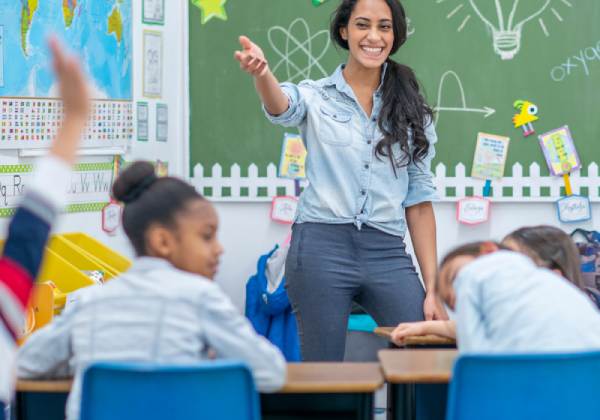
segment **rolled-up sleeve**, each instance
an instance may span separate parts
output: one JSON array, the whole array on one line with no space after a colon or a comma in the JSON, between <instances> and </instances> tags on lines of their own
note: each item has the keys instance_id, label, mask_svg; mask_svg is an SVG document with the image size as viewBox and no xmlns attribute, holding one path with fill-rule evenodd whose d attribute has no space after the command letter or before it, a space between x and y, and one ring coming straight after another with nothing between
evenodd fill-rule
<instances>
[{"instance_id":1,"label":"rolled-up sleeve","mask_svg":"<svg viewBox=\"0 0 600 420\"><path fill-rule=\"evenodd\" d=\"M286 127L295 127L301 124L304 120L306 118L307 110L305 99L301 91L298 86L292 83L286 83L288 82L280 84L280 85L284 93L288 98L289 106L285 112L279 115L271 115L263 105L263 110L266 116L272 123Z\"/></svg>"},{"instance_id":2,"label":"rolled-up sleeve","mask_svg":"<svg viewBox=\"0 0 600 420\"><path fill-rule=\"evenodd\" d=\"M437 201L439 198L433 182L433 175L431 171L431 163L435 155L435 145L437 142L437 136L434 125L431 121L430 123L426 125L425 132L426 137L429 143L429 147L428 154L419 162L411 161L407 167L408 175L408 187L406 196L403 202L403 207L406 208L425 202Z\"/></svg>"}]
</instances>

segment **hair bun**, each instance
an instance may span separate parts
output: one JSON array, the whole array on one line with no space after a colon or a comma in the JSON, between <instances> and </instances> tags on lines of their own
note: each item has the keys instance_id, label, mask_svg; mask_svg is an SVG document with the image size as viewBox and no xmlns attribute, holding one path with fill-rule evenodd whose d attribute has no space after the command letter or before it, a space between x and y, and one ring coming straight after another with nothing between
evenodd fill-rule
<instances>
[{"instance_id":1,"label":"hair bun","mask_svg":"<svg viewBox=\"0 0 600 420\"><path fill-rule=\"evenodd\" d=\"M112 187L112 194L115 199L126 204L130 203L135 200L157 180L157 179L153 165L149 162L145 161L136 161L124 170L117 178Z\"/></svg>"}]
</instances>

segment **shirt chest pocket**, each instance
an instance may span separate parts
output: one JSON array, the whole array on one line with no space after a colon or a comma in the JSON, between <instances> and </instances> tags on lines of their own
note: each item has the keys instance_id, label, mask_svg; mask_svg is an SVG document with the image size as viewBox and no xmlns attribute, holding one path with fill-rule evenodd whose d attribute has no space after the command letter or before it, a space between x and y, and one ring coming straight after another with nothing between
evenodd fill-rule
<instances>
[{"instance_id":1,"label":"shirt chest pocket","mask_svg":"<svg viewBox=\"0 0 600 420\"><path fill-rule=\"evenodd\" d=\"M354 132L353 128L352 119L353 114L351 110L345 110L335 109L322 105L319 110L319 129L318 134L319 140L324 143L336 146L349 146L353 141Z\"/></svg>"}]
</instances>

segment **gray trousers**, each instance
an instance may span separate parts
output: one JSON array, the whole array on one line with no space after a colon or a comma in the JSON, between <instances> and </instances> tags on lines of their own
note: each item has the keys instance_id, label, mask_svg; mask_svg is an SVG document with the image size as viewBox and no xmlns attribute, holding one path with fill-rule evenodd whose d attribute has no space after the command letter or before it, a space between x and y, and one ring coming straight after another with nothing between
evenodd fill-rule
<instances>
[{"instance_id":1,"label":"gray trousers","mask_svg":"<svg viewBox=\"0 0 600 420\"><path fill-rule=\"evenodd\" d=\"M291 245L287 256L285 273L287 292L297 319L300 338L302 359L306 361L343 361L347 325L353 299L360 304L374 319L379 326L394 326L400 322L423 320L423 304L425 292L420 282L411 258L406 252L403 238L387 234L371 227L363 226L360 231L352 224L339 225L314 223L294 224Z\"/></svg>"}]
</instances>

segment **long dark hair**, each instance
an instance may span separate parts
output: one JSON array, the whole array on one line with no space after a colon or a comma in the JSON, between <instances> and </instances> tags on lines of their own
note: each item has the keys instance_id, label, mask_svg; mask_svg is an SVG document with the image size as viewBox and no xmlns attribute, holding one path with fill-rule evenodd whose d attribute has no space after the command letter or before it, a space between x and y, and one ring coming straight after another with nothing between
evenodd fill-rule
<instances>
[{"instance_id":1,"label":"long dark hair","mask_svg":"<svg viewBox=\"0 0 600 420\"><path fill-rule=\"evenodd\" d=\"M177 215L193 200L204 200L203 196L198 193L193 186L182 180L171 177L157 178L152 164L145 161L136 161L123 171L116 180L112 188L112 194L114 198L125 204L122 217L124 230L139 257L147 255L146 238L146 230L155 223L165 227L175 229Z\"/></svg>"},{"instance_id":2,"label":"long dark hair","mask_svg":"<svg viewBox=\"0 0 600 420\"><path fill-rule=\"evenodd\" d=\"M383 137L376 146L376 156L388 156L394 168L407 165L412 161L419 163L428 155L430 145L425 133L425 126L433 122L433 111L427 104L420 91L419 84L413 70L407 66L396 62L388 57L387 61L387 67L382 87L382 95L383 105L379 116L378 125ZM332 17L330 28L330 35L333 41L342 48L348 50L348 42L341 37L340 29L348 26L351 14L359 0L342 0ZM385 0L392 13L392 22L394 39L390 55L395 53L407 41L407 24L405 11L399 0ZM394 143L399 143L403 156L394 156L392 148ZM412 148L409 142L409 130L412 131Z\"/></svg>"},{"instance_id":3,"label":"long dark hair","mask_svg":"<svg viewBox=\"0 0 600 420\"><path fill-rule=\"evenodd\" d=\"M581 289L585 289L580 270L580 261L578 251L571 237L560 229L552 226L542 225L538 226L523 227L514 231L506 236L502 242L513 241L517 243L524 253L534 260L537 264L550 269L556 269L560 271L565 278Z\"/></svg>"}]
</instances>

